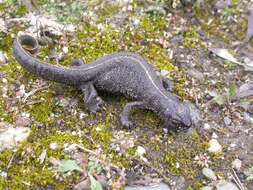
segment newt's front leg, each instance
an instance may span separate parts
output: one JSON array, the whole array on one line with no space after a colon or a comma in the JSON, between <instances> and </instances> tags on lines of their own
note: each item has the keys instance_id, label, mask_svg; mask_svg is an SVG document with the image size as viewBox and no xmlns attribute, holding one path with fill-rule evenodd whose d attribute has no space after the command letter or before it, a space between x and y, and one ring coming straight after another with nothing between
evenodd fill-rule
<instances>
[{"instance_id":1,"label":"newt's front leg","mask_svg":"<svg viewBox=\"0 0 253 190\"><path fill-rule=\"evenodd\" d=\"M121 114L121 124L124 126L122 127L130 128L134 126L133 122L131 122L129 118L132 110L135 109L145 109L144 103L143 102L139 102L137 101L135 102L127 103L124 108Z\"/></svg>"},{"instance_id":2,"label":"newt's front leg","mask_svg":"<svg viewBox=\"0 0 253 190\"><path fill-rule=\"evenodd\" d=\"M103 102L101 98L99 97L95 88L93 84L91 83L87 83L80 86L80 87L84 96L84 101L88 109L91 113L95 113L100 110L101 106Z\"/></svg>"},{"instance_id":3,"label":"newt's front leg","mask_svg":"<svg viewBox=\"0 0 253 190\"><path fill-rule=\"evenodd\" d=\"M161 81L162 79L163 86L167 91L172 92L173 92L174 86L173 82L167 78L163 76L161 76Z\"/></svg>"}]
</instances>

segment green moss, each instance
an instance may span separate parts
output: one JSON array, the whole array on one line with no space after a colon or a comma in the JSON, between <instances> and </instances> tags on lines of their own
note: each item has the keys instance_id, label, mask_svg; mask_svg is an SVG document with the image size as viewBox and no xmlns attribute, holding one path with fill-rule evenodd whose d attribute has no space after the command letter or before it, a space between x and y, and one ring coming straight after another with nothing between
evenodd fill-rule
<instances>
[{"instance_id":1,"label":"green moss","mask_svg":"<svg viewBox=\"0 0 253 190\"><path fill-rule=\"evenodd\" d=\"M207 143L197 134L199 133L193 133L191 136L179 135L181 137L176 137L181 139L184 143L178 147L178 146L174 147L167 151L166 152L163 157L163 161L165 165L164 165L168 171L176 175L182 175L186 177L189 181L192 181L192 186L195 188L199 182L197 178L200 174L200 169L198 165L194 162L194 157L200 154L205 152L207 148Z\"/></svg>"},{"instance_id":2,"label":"green moss","mask_svg":"<svg viewBox=\"0 0 253 190\"><path fill-rule=\"evenodd\" d=\"M200 37L198 32L194 29L193 28L189 28L188 31L184 32L183 37L184 35L184 39L183 44L185 48L195 48L199 45L200 41Z\"/></svg>"},{"instance_id":3,"label":"green moss","mask_svg":"<svg viewBox=\"0 0 253 190\"><path fill-rule=\"evenodd\" d=\"M239 23L241 23L237 26L235 34L236 34L236 35L239 40L243 40L245 37L247 32L248 24L246 20L244 19L240 19Z\"/></svg>"},{"instance_id":4,"label":"green moss","mask_svg":"<svg viewBox=\"0 0 253 190\"><path fill-rule=\"evenodd\" d=\"M107 152L111 151L110 150L110 147L112 135L111 128L109 124L107 123L107 124L103 125L105 124L99 124L99 125L92 128L91 135L92 139L102 145L104 150Z\"/></svg>"},{"instance_id":5,"label":"green moss","mask_svg":"<svg viewBox=\"0 0 253 190\"><path fill-rule=\"evenodd\" d=\"M40 98L40 100L43 100L43 103L36 104L32 106L31 111L30 111L35 121L42 122L49 122L51 120L50 117L51 114L54 106L53 107L52 93L49 93L43 92L43 94Z\"/></svg>"},{"instance_id":6,"label":"green moss","mask_svg":"<svg viewBox=\"0 0 253 190\"><path fill-rule=\"evenodd\" d=\"M167 70L170 71L175 69L175 68L172 63L171 63L165 50L159 46L155 44L151 44L149 47L149 48L145 54L146 56L150 58L155 65L159 68L163 70Z\"/></svg>"},{"instance_id":7,"label":"green moss","mask_svg":"<svg viewBox=\"0 0 253 190\"><path fill-rule=\"evenodd\" d=\"M8 13L9 14L12 16L20 16L20 17L25 15L26 11L27 11L25 6L23 5L21 0L8 0L3 3L0 3L0 12L2 12L6 14Z\"/></svg>"},{"instance_id":8,"label":"green moss","mask_svg":"<svg viewBox=\"0 0 253 190\"><path fill-rule=\"evenodd\" d=\"M0 180L0 188L3 189L8 187L10 189L26 189L31 187L36 188L36 187L51 186L56 187L56 189L64 189L75 180L76 176L71 176L67 178L62 182L55 179L55 173L52 169L48 159L45 160L46 163L40 164L38 159L43 150L47 149L47 157L53 157L59 159L66 157L64 153L62 148L65 143L80 143L79 138L73 135L64 133L60 133L51 131L51 134L42 136L44 137L35 138L38 137L37 131L41 133L36 127L33 127L33 131L28 140L29 141L24 143L15 154L11 151L5 151L0 154L0 169L5 170L7 165L9 164L8 174L8 178ZM51 150L48 146L52 143L57 143L59 147L57 150ZM12 156L14 161L10 164L9 163Z\"/></svg>"},{"instance_id":9,"label":"green moss","mask_svg":"<svg viewBox=\"0 0 253 190\"><path fill-rule=\"evenodd\" d=\"M156 17L156 19L148 18L144 18L142 22L142 26L145 33L146 38L152 38L157 37L162 30L165 30L166 27L168 27L168 24L166 20L162 17Z\"/></svg>"}]
</instances>

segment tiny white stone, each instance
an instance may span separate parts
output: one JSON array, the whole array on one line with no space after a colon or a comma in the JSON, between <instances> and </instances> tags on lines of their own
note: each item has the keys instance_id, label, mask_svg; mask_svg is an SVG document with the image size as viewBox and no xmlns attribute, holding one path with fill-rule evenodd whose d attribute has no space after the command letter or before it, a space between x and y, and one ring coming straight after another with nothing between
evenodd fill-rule
<instances>
[{"instance_id":1,"label":"tiny white stone","mask_svg":"<svg viewBox=\"0 0 253 190\"><path fill-rule=\"evenodd\" d=\"M3 83L7 83L7 79L5 78L3 78L2 81Z\"/></svg>"},{"instance_id":2,"label":"tiny white stone","mask_svg":"<svg viewBox=\"0 0 253 190\"><path fill-rule=\"evenodd\" d=\"M139 155L142 155L146 153L146 151L143 147L139 146L138 146L136 151L137 151L138 156Z\"/></svg>"},{"instance_id":3,"label":"tiny white stone","mask_svg":"<svg viewBox=\"0 0 253 190\"><path fill-rule=\"evenodd\" d=\"M218 179L217 178L214 171L208 168L203 168L202 171L203 175L209 179L214 180Z\"/></svg>"},{"instance_id":4,"label":"tiny white stone","mask_svg":"<svg viewBox=\"0 0 253 190\"><path fill-rule=\"evenodd\" d=\"M49 145L50 149L55 150L59 148L57 147L59 147L57 143L52 143Z\"/></svg>"},{"instance_id":5,"label":"tiny white stone","mask_svg":"<svg viewBox=\"0 0 253 190\"><path fill-rule=\"evenodd\" d=\"M242 161L239 159L235 159L232 163L232 168L239 170L240 169L242 165Z\"/></svg>"},{"instance_id":6,"label":"tiny white stone","mask_svg":"<svg viewBox=\"0 0 253 190\"><path fill-rule=\"evenodd\" d=\"M0 176L6 178L7 176L7 172L3 171L0 170Z\"/></svg>"},{"instance_id":7,"label":"tiny white stone","mask_svg":"<svg viewBox=\"0 0 253 190\"><path fill-rule=\"evenodd\" d=\"M213 131L212 138L214 139L218 139L218 135L214 132Z\"/></svg>"},{"instance_id":8,"label":"tiny white stone","mask_svg":"<svg viewBox=\"0 0 253 190\"><path fill-rule=\"evenodd\" d=\"M0 51L0 63L1 63L5 64L7 61L6 57L2 51Z\"/></svg>"},{"instance_id":9,"label":"tiny white stone","mask_svg":"<svg viewBox=\"0 0 253 190\"><path fill-rule=\"evenodd\" d=\"M134 27L135 26L139 26L140 22L140 20L138 19L134 19L133 22Z\"/></svg>"},{"instance_id":10,"label":"tiny white stone","mask_svg":"<svg viewBox=\"0 0 253 190\"><path fill-rule=\"evenodd\" d=\"M73 136L77 135L77 132L76 131L72 131L72 135L75 135Z\"/></svg>"},{"instance_id":11,"label":"tiny white stone","mask_svg":"<svg viewBox=\"0 0 253 190\"><path fill-rule=\"evenodd\" d=\"M68 52L68 47L64 46L66 47L62 47L64 48L62 49L64 54L67 54Z\"/></svg>"},{"instance_id":12,"label":"tiny white stone","mask_svg":"<svg viewBox=\"0 0 253 190\"><path fill-rule=\"evenodd\" d=\"M211 128L209 124L207 123L204 124L204 129L207 130L209 130Z\"/></svg>"},{"instance_id":13,"label":"tiny white stone","mask_svg":"<svg viewBox=\"0 0 253 190\"><path fill-rule=\"evenodd\" d=\"M103 30L104 28L103 24L101 23L100 22L97 26L97 27L99 30Z\"/></svg>"},{"instance_id":14,"label":"tiny white stone","mask_svg":"<svg viewBox=\"0 0 253 190\"><path fill-rule=\"evenodd\" d=\"M209 142L209 146L208 151L212 153L217 153L222 151L222 147L216 139L211 139Z\"/></svg>"},{"instance_id":15,"label":"tiny white stone","mask_svg":"<svg viewBox=\"0 0 253 190\"><path fill-rule=\"evenodd\" d=\"M82 119L88 116L86 115L88 114L86 114L82 112L81 111L79 118Z\"/></svg>"},{"instance_id":16,"label":"tiny white stone","mask_svg":"<svg viewBox=\"0 0 253 190\"><path fill-rule=\"evenodd\" d=\"M236 146L236 144L234 143L232 143L228 146L231 148L237 147Z\"/></svg>"},{"instance_id":17,"label":"tiny white stone","mask_svg":"<svg viewBox=\"0 0 253 190\"><path fill-rule=\"evenodd\" d=\"M166 76L170 73L166 70L161 70L160 74L161 72L161 76Z\"/></svg>"},{"instance_id":18,"label":"tiny white stone","mask_svg":"<svg viewBox=\"0 0 253 190\"><path fill-rule=\"evenodd\" d=\"M223 180L220 181L216 184L215 185L216 189L219 190L239 190L239 188L237 188L237 187L234 183L225 181Z\"/></svg>"}]
</instances>

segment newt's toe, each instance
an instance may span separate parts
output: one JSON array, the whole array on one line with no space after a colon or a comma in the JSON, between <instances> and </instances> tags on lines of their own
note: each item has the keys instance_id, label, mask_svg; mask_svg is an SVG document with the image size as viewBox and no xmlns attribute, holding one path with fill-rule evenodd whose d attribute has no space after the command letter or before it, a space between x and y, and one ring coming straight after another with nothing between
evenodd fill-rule
<instances>
[{"instance_id":1,"label":"newt's toe","mask_svg":"<svg viewBox=\"0 0 253 190\"><path fill-rule=\"evenodd\" d=\"M134 127L134 123L125 118L121 116L121 123L124 128L130 129Z\"/></svg>"},{"instance_id":2,"label":"newt's toe","mask_svg":"<svg viewBox=\"0 0 253 190\"><path fill-rule=\"evenodd\" d=\"M88 108L91 113L95 113L101 110L102 104L103 104L103 100L99 97L98 97L92 102L90 102L90 105L89 103Z\"/></svg>"}]
</instances>

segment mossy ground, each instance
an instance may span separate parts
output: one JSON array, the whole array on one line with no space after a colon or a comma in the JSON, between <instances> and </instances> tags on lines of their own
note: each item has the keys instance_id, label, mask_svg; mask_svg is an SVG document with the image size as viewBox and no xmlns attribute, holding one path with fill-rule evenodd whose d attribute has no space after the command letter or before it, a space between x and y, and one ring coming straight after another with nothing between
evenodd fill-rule
<instances>
[{"instance_id":1,"label":"mossy ground","mask_svg":"<svg viewBox=\"0 0 253 190\"><path fill-rule=\"evenodd\" d=\"M134 157L137 144L143 146L147 151L146 156L151 164L165 175L171 174L185 177L189 183L189 189L198 189L202 186L200 174L201 168L193 161L194 157L207 152L207 139L197 133L169 135L164 133L162 129L158 127L160 121L153 113L142 111L136 111L133 116L140 124L130 132L130 136L137 137L134 147L129 148L125 154L120 154L111 148L114 133L122 129L119 123L119 114L127 100L122 97L105 104L105 109L101 112L93 115L89 114L84 118L80 120L80 114L86 112L82 100L82 96L79 91L69 87L62 91L62 86L51 82L47 82L50 86L45 90L36 93L28 100L40 102L32 105L27 105L16 98L14 89L24 83L27 92L32 90L41 80L22 69L13 57L11 48L13 39L21 28L16 26L11 29L11 34L1 34L0 49L7 53L9 63L0 67L0 71L8 81L8 98L0 97L0 110L1 120L14 124L19 115L24 112L30 114L32 121L32 133L26 142L22 143L16 152L7 150L0 153L0 171L8 172L8 177L0 177L0 189L34 189L38 187L47 187L51 186L57 189L69 189L80 180L80 173L75 173L62 181L55 179L55 172L47 159L41 165L37 159L45 148L49 157L60 159L71 157L63 152L64 143L77 143L88 149L102 148L102 154L117 166L126 168L130 173L135 165ZM173 65L166 51L156 39L164 38L164 32L168 30L170 26L164 15L154 15L146 14L139 16L134 10L139 2L133 0L131 16L140 19L139 27L132 29L127 23L119 29L107 22L107 18L120 11L121 7L110 5L106 6L99 12L97 22L103 25L102 29L93 24L70 19L69 22L77 22L78 28L74 36L64 36L64 42L69 49L69 51L60 64L68 66L74 58L83 58L87 64L106 54L123 50L138 52L158 69L172 71L177 78L175 93L185 98L188 94L184 89L184 84L187 80L183 71ZM201 42L197 29L190 27L184 32L184 48L196 48ZM18 6L17 15L21 16L25 13L24 6L8 0L7 4L1 4L0 11L2 11L7 7L13 8ZM77 101L77 105L72 106L68 105L61 106L57 103L62 96L71 101ZM51 52L45 47L40 55L45 61L55 62L45 57ZM56 142L60 148L56 150L50 150L49 145ZM16 109L12 111L6 111L10 102ZM197 15L204 16L200 8L196 9ZM213 165L218 166L221 159L216 159ZM61 52L62 46L55 46L57 52ZM108 100L108 95L104 94L103 98ZM0 87L6 86L1 80ZM64 21L64 15L59 19ZM71 8L77 10L76 5ZM49 9L50 5L43 8ZM75 135L81 131L81 135ZM210 26L204 28L209 30Z\"/></svg>"}]
</instances>

